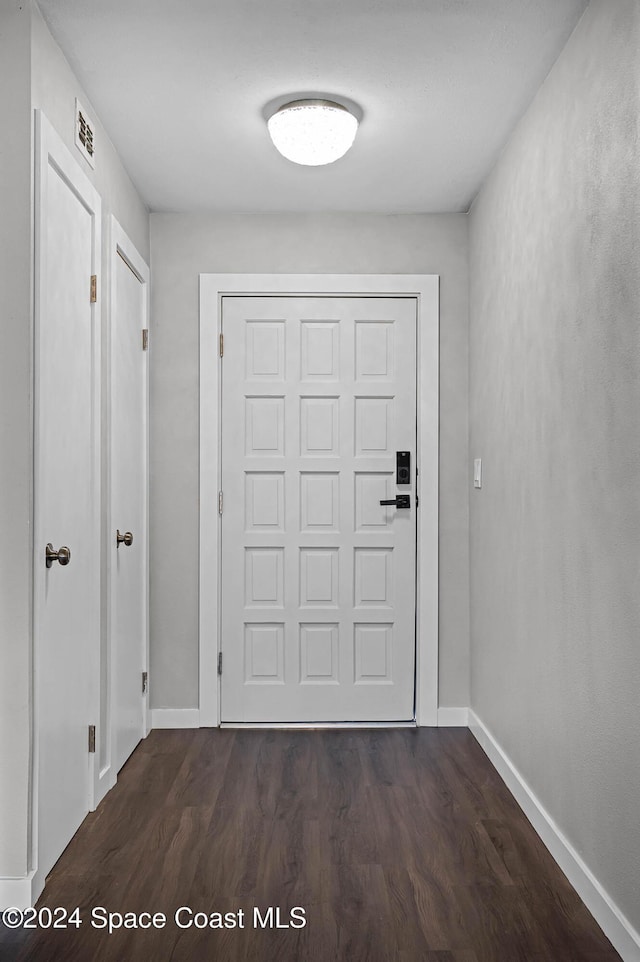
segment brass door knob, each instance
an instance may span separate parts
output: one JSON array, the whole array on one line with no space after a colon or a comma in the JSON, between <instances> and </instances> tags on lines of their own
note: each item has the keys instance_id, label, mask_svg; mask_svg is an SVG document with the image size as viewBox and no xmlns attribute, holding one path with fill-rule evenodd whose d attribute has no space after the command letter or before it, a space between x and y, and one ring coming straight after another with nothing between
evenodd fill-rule
<instances>
[{"instance_id":1,"label":"brass door knob","mask_svg":"<svg viewBox=\"0 0 640 962\"><path fill-rule=\"evenodd\" d=\"M133 534L130 532L126 532L122 535L118 529L117 532L117 547L122 543L126 546L131 546L133 542Z\"/></svg>"},{"instance_id":2,"label":"brass door knob","mask_svg":"<svg viewBox=\"0 0 640 962\"><path fill-rule=\"evenodd\" d=\"M49 568L53 565L54 561L58 561L61 566L65 566L69 564L71 557L71 553L69 548L65 546L60 547L56 552L51 543L47 543L45 551L45 557L46 567Z\"/></svg>"}]
</instances>

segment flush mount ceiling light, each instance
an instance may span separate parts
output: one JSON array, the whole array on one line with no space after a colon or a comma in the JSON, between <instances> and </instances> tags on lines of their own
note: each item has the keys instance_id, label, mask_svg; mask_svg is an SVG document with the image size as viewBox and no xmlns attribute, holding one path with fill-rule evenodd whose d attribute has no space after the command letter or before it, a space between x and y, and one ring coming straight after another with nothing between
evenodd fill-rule
<instances>
[{"instance_id":1,"label":"flush mount ceiling light","mask_svg":"<svg viewBox=\"0 0 640 962\"><path fill-rule=\"evenodd\" d=\"M268 119L268 128L271 139L278 151L286 158L298 164L310 166L326 165L337 160L347 152L353 143L358 127L358 120L347 108L333 101L318 99L301 99L284 104Z\"/></svg>"}]
</instances>

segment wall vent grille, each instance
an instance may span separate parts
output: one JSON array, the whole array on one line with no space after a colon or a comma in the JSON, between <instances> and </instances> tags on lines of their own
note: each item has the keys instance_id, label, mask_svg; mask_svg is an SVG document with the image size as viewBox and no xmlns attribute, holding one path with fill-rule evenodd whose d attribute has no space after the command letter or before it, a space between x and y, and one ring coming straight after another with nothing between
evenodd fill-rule
<instances>
[{"instance_id":1,"label":"wall vent grille","mask_svg":"<svg viewBox=\"0 0 640 962\"><path fill-rule=\"evenodd\" d=\"M75 143L78 148L92 168L95 168L95 124L89 117L87 112L76 98L75 133Z\"/></svg>"}]
</instances>

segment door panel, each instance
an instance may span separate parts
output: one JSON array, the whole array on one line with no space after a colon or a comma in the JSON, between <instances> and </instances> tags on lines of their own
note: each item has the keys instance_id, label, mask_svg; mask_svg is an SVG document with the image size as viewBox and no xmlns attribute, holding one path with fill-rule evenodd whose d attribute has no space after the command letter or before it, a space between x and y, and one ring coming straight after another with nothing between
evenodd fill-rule
<instances>
[{"instance_id":1,"label":"door panel","mask_svg":"<svg viewBox=\"0 0 640 962\"><path fill-rule=\"evenodd\" d=\"M142 673L146 665L147 586L146 581L146 502L147 456L146 420L146 353L142 349L142 331L146 324L147 281L137 273L119 248L112 262L113 276L111 326L111 529L111 599L113 670L112 728L113 748L112 762L117 773L144 734L144 698L142 690ZM123 537L128 532L134 537L131 544L116 541L118 530Z\"/></svg>"},{"instance_id":2,"label":"door panel","mask_svg":"<svg viewBox=\"0 0 640 962\"><path fill-rule=\"evenodd\" d=\"M90 302L90 279L99 260L100 200L42 117L39 123L39 155L37 223L37 284L35 359L35 469L34 622L36 641L35 677L38 805L37 812L38 872L45 878L90 807L90 757L88 751L88 725L98 721L96 670L100 633L97 420L99 330L96 305ZM65 545L71 551L69 564L45 566L45 545L50 542L55 550Z\"/></svg>"},{"instance_id":3,"label":"door panel","mask_svg":"<svg viewBox=\"0 0 640 962\"><path fill-rule=\"evenodd\" d=\"M226 346L222 367L222 487L225 495L222 522L222 720L226 722L400 721L413 719L415 663L415 563L416 529L415 484L395 488L396 450L416 452L416 299L411 297L253 297L224 297L222 315ZM379 504L399 493L411 495L409 510Z\"/></svg>"}]
</instances>

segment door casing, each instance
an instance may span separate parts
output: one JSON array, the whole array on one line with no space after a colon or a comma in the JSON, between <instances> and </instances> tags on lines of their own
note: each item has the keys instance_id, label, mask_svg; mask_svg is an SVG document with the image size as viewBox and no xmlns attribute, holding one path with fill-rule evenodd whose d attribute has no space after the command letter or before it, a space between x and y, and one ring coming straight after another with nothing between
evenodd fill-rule
<instances>
[{"instance_id":1,"label":"door casing","mask_svg":"<svg viewBox=\"0 0 640 962\"><path fill-rule=\"evenodd\" d=\"M417 541L416 648L416 723L420 726L436 726L438 701L438 524L439 380L439 275L353 274L200 274L200 481L199 628L200 648L199 671L199 725L205 727L220 726L220 688L217 670L220 630L220 522L217 493L220 489L220 427L221 421L219 336L221 328L222 297L232 295L341 295L411 297L416 298L418 313L418 380L417 389L418 447L417 462L420 470L416 491L419 500Z\"/></svg>"}]
</instances>

